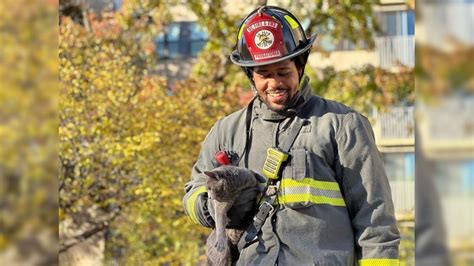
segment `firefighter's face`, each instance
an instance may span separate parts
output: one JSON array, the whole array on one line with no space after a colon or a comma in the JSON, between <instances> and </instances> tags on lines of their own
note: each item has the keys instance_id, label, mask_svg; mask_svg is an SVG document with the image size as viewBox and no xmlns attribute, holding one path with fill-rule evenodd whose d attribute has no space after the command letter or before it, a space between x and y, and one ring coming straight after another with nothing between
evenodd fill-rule
<instances>
[{"instance_id":1,"label":"firefighter's face","mask_svg":"<svg viewBox=\"0 0 474 266\"><path fill-rule=\"evenodd\" d=\"M260 98L271 110L278 111L284 109L298 90L299 80L299 74L295 64L292 60L285 60L287 61L279 62L274 64L254 67L253 72L253 78L257 92Z\"/></svg>"}]
</instances>

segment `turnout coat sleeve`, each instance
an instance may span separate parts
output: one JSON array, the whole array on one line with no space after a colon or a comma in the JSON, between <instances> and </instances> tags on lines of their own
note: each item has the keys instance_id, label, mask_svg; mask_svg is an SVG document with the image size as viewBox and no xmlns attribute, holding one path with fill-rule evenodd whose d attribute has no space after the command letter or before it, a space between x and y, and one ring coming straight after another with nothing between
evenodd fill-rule
<instances>
[{"instance_id":1,"label":"turnout coat sleeve","mask_svg":"<svg viewBox=\"0 0 474 266\"><path fill-rule=\"evenodd\" d=\"M192 169L191 177L191 181L185 184L185 194L183 198L183 203L186 214L196 223L203 225L203 226L213 228L214 224L212 204L208 204L208 194L205 186L206 178L203 172L213 169L212 160L217 152L221 150L233 151L241 154L245 145L245 108L217 121L208 134L201 146L201 150L197 161ZM248 222L255 206L256 197L258 193L258 187L243 190L227 214L229 219L227 226L234 228L239 228ZM238 166L242 167L240 162Z\"/></svg>"},{"instance_id":2,"label":"turnout coat sleeve","mask_svg":"<svg viewBox=\"0 0 474 266\"><path fill-rule=\"evenodd\" d=\"M336 136L338 159L336 164L341 180L341 188L344 196L354 232L356 255L360 265L398 265L398 247L400 239L394 215L394 209L389 184L385 172L381 156L376 146L372 129L368 120L363 116L355 112L350 112L344 118Z\"/></svg>"},{"instance_id":3,"label":"turnout coat sleeve","mask_svg":"<svg viewBox=\"0 0 474 266\"><path fill-rule=\"evenodd\" d=\"M219 121L213 127L208 134L201 146L201 150L197 161L192 169L191 179L192 180L185 184L185 194L183 201L184 208L186 213L194 222L210 228L214 227L214 221L208 208L208 196L205 184L206 179L203 173L205 171L213 168L211 160L219 148L217 130Z\"/></svg>"}]
</instances>

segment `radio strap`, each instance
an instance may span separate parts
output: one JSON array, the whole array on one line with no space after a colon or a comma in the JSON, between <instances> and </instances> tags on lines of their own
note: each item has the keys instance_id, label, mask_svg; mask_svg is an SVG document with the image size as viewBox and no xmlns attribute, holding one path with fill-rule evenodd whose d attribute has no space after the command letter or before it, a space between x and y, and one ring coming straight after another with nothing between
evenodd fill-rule
<instances>
[{"instance_id":1,"label":"radio strap","mask_svg":"<svg viewBox=\"0 0 474 266\"><path fill-rule=\"evenodd\" d=\"M278 192L278 188L282 174L278 174L278 170L276 179L268 179L268 184L262 204L260 204L259 209L252 222L246 230L240 240L238 244L238 248L239 252L249 244L257 240L257 236L261 229L265 221L269 215L274 209L273 205L277 197ZM278 150L283 153L288 154L305 121L299 117L295 116L295 121L293 126L287 137Z\"/></svg>"}]
</instances>

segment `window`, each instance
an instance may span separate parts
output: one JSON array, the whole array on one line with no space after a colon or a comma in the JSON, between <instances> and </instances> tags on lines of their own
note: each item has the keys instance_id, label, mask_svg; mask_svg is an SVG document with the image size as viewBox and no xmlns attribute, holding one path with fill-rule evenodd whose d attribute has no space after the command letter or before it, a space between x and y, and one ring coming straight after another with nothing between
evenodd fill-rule
<instances>
[{"instance_id":1,"label":"window","mask_svg":"<svg viewBox=\"0 0 474 266\"><path fill-rule=\"evenodd\" d=\"M387 153L383 154L384 165L388 178L392 181L410 181L414 180L415 170L415 155L412 151L407 153Z\"/></svg>"},{"instance_id":2,"label":"window","mask_svg":"<svg viewBox=\"0 0 474 266\"><path fill-rule=\"evenodd\" d=\"M378 19L380 27L382 32L381 35L383 36L387 36L414 35L415 25L414 27L415 19L414 11L410 10L404 10L402 11L396 11L382 12L378 13Z\"/></svg>"},{"instance_id":3,"label":"window","mask_svg":"<svg viewBox=\"0 0 474 266\"><path fill-rule=\"evenodd\" d=\"M204 47L207 42L208 37L207 33L204 28L199 25L195 23L192 23L191 26L191 38L190 36L191 42L191 55L193 56L197 56L197 55Z\"/></svg>"},{"instance_id":4,"label":"window","mask_svg":"<svg viewBox=\"0 0 474 266\"><path fill-rule=\"evenodd\" d=\"M113 9L114 11L118 11L120 9L123 4L123 0L113 0Z\"/></svg>"},{"instance_id":5,"label":"window","mask_svg":"<svg viewBox=\"0 0 474 266\"><path fill-rule=\"evenodd\" d=\"M474 160L466 160L440 161L435 164L434 176L437 188L445 196L472 196L474 193Z\"/></svg>"},{"instance_id":6,"label":"window","mask_svg":"<svg viewBox=\"0 0 474 266\"><path fill-rule=\"evenodd\" d=\"M322 36L320 41L319 42L319 46L324 50L329 52L332 51L350 51L358 49L368 49L368 47L367 43L361 41L358 45L354 44L352 41L345 39L342 40L335 44L334 44L333 39L332 37L328 35L324 35L326 36Z\"/></svg>"},{"instance_id":7,"label":"window","mask_svg":"<svg viewBox=\"0 0 474 266\"><path fill-rule=\"evenodd\" d=\"M163 59L173 59L191 57L195 57L203 48L207 42L208 36L204 28L199 25L195 22L175 22L169 24L162 33L159 34L155 40L156 47L156 51L159 57Z\"/></svg>"}]
</instances>

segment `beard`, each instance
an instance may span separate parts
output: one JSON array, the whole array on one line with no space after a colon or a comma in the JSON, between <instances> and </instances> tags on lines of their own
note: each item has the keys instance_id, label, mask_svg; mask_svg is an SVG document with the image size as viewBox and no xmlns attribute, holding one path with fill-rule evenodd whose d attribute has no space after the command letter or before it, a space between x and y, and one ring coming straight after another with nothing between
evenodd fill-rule
<instances>
[{"instance_id":1,"label":"beard","mask_svg":"<svg viewBox=\"0 0 474 266\"><path fill-rule=\"evenodd\" d=\"M295 94L290 89L286 88L276 88L278 89L274 89L268 90L260 94L259 95L260 100L265 103L268 108L269 109L276 112L282 111L287 109L290 105L291 104Z\"/></svg>"}]
</instances>

